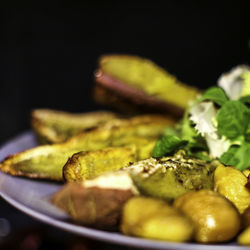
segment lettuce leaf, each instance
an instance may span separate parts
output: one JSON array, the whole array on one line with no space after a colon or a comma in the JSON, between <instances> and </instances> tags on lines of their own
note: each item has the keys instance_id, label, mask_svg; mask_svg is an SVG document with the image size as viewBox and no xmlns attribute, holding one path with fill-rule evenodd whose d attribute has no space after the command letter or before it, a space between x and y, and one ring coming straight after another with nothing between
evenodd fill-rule
<instances>
[{"instance_id":1,"label":"lettuce leaf","mask_svg":"<svg viewBox=\"0 0 250 250\"><path fill-rule=\"evenodd\" d=\"M179 149L183 147L183 146L187 144L187 141L183 140L176 136L172 135L166 135L168 136L164 136L159 140L158 140L153 151L153 157L157 158L173 154L174 153Z\"/></svg>"},{"instance_id":2,"label":"lettuce leaf","mask_svg":"<svg viewBox=\"0 0 250 250\"><path fill-rule=\"evenodd\" d=\"M230 139L233 139L240 136L245 134L249 124L250 120L250 111L247 107L246 105L239 101L228 101L228 102L224 104L218 112L217 117L218 127L218 131L220 134L225 136Z\"/></svg>"},{"instance_id":3,"label":"lettuce leaf","mask_svg":"<svg viewBox=\"0 0 250 250\"><path fill-rule=\"evenodd\" d=\"M250 166L250 156L249 158L250 152L250 144L246 142L240 145L232 145L220 158L221 163L225 164L226 165L230 165L235 167L241 171L242 171L249 168Z\"/></svg>"},{"instance_id":4,"label":"lettuce leaf","mask_svg":"<svg viewBox=\"0 0 250 250\"><path fill-rule=\"evenodd\" d=\"M220 106L221 106L227 102L229 100L225 92L222 88L218 87L212 87L207 90L206 90L202 96L199 101L211 101Z\"/></svg>"}]
</instances>

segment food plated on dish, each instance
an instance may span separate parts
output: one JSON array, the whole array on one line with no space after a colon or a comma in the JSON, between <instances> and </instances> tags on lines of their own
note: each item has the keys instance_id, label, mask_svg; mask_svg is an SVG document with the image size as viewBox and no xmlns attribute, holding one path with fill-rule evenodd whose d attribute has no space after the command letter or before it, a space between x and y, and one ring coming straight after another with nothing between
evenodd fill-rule
<instances>
[{"instance_id":1,"label":"food plated on dish","mask_svg":"<svg viewBox=\"0 0 250 250\"><path fill-rule=\"evenodd\" d=\"M221 76L217 85L202 91L184 84L149 60L133 56L110 55L101 57L95 76L95 100L107 105L115 106L120 112L98 111L82 114L72 114L60 111L48 110L34 110L31 115L31 122L38 139L43 145L9 156L0 163L0 170L5 173L17 176L57 181L64 183L61 189L51 196L51 203L63 210L78 224L103 230L120 232L127 235L170 242L222 243L237 240L240 245L250 245L249 227L250 223L250 160L249 156L250 148L250 69L246 66L240 66Z\"/></svg>"}]
</instances>

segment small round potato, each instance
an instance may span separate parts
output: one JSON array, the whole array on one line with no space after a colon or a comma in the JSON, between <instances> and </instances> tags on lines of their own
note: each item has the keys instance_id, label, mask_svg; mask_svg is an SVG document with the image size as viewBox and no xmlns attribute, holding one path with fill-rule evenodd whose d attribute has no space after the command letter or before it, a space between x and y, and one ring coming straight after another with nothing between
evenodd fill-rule
<instances>
[{"instance_id":1,"label":"small round potato","mask_svg":"<svg viewBox=\"0 0 250 250\"><path fill-rule=\"evenodd\" d=\"M157 215L145 220L142 227L138 228L140 230L137 230L137 234L142 236L142 237L155 239L162 240L177 242L189 241L193 231L193 227L188 219L183 216L178 215L164 216L161 215L157 216Z\"/></svg>"},{"instance_id":2,"label":"small round potato","mask_svg":"<svg viewBox=\"0 0 250 250\"><path fill-rule=\"evenodd\" d=\"M240 216L237 210L231 202L224 197L217 193L209 190L201 190L199 191L190 191L179 197L174 201L174 206L179 209L187 216L193 221L195 228L195 233L194 237L197 242L206 243L224 242L230 240L236 236L240 229Z\"/></svg>"},{"instance_id":3,"label":"small round potato","mask_svg":"<svg viewBox=\"0 0 250 250\"><path fill-rule=\"evenodd\" d=\"M147 238L170 241L181 242L187 241L191 239L193 234L193 226L191 221L183 215L179 213L179 211L165 202L159 199L149 198L138 196L130 199L125 205L123 209L121 224L121 230L124 234L137 236Z\"/></svg>"}]
</instances>

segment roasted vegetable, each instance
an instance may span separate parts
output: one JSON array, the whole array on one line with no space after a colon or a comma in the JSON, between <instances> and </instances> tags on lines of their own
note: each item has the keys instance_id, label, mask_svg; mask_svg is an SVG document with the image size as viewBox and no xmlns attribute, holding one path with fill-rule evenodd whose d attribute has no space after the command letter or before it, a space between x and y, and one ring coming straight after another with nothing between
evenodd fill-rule
<instances>
[{"instance_id":1,"label":"roasted vegetable","mask_svg":"<svg viewBox=\"0 0 250 250\"><path fill-rule=\"evenodd\" d=\"M180 151L172 157L165 157L157 159L152 158L145 160L137 162L126 168L131 174L131 175L136 185L142 194L168 200L171 200L176 198L189 190L195 190L204 188L209 189L213 189L213 174L214 166L204 161L198 159L186 158L184 151Z\"/></svg>"},{"instance_id":2,"label":"roasted vegetable","mask_svg":"<svg viewBox=\"0 0 250 250\"><path fill-rule=\"evenodd\" d=\"M199 92L196 88L188 86L180 82L173 76L149 60L135 56L129 55L108 55L100 57L98 64L98 69L95 75L95 83L102 88L102 94L100 90L95 92L95 100L99 100L98 94L101 94L100 99L102 102L106 100L109 104L112 99L107 98L103 98L105 90L110 94L110 93L126 100L126 102L130 102L144 108L147 107L163 112L171 113L175 115L180 116L191 100L195 99Z\"/></svg>"},{"instance_id":3,"label":"roasted vegetable","mask_svg":"<svg viewBox=\"0 0 250 250\"><path fill-rule=\"evenodd\" d=\"M238 244L242 245L246 245L250 246L250 226L248 227L242 232L241 233L237 238L237 240Z\"/></svg>"},{"instance_id":4,"label":"roasted vegetable","mask_svg":"<svg viewBox=\"0 0 250 250\"><path fill-rule=\"evenodd\" d=\"M191 222L186 218L182 215L173 207L161 200L151 198L139 197L133 197L127 201L123 209L121 224L120 228L124 234L137 236L147 238L181 242L190 240L192 236L193 230L193 226Z\"/></svg>"},{"instance_id":5,"label":"roasted vegetable","mask_svg":"<svg viewBox=\"0 0 250 250\"><path fill-rule=\"evenodd\" d=\"M111 112L103 111L98 111L79 114L75 114L61 111L46 109L37 109L32 111L31 116L31 124L38 137L39 141L43 143L58 143L63 142L74 135L89 128L97 126L113 119L117 118L117 115Z\"/></svg>"},{"instance_id":6,"label":"roasted vegetable","mask_svg":"<svg viewBox=\"0 0 250 250\"><path fill-rule=\"evenodd\" d=\"M236 236L240 229L240 216L237 210L232 203L223 196L215 192L208 190L201 190L197 191L190 191L177 198L174 202L174 206L179 209L187 216L192 220L195 226L195 239L197 242L206 243L224 242L232 239Z\"/></svg>"},{"instance_id":7,"label":"roasted vegetable","mask_svg":"<svg viewBox=\"0 0 250 250\"><path fill-rule=\"evenodd\" d=\"M107 148L99 150L93 151L85 151L74 154L67 162L63 168L63 174L65 181L70 182L81 182L84 180L93 178L98 176L106 172L113 171L117 170L128 165L130 162L134 162L137 158L136 153L136 149L135 145L130 147L125 147Z\"/></svg>"},{"instance_id":8,"label":"roasted vegetable","mask_svg":"<svg viewBox=\"0 0 250 250\"><path fill-rule=\"evenodd\" d=\"M215 191L216 191L223 195L231 201L236 206L240 213L243 213L245 209L249 206L250 206L250 190L247 188L245 186L247 182L247 178L242 172L237 169L233 167L226 167L222 165L221 165L216 168L214 175L214 187Z\"/></svg>"},{"instance_id":9,"label":"roasted vegetable","mask_svg":"<svg viewBox=\"0 0 250 250\"><path fill-rule=\"evenodd\" d=\"M99 150L108 147L118 147L136 144L138 137L149 139L151 140L151 148L146 145L147 148L138 146L138 157L148 157L148 151L153 149L152 142L158 138L165 127L173 123L173 120L167 117L158 115L147 115L111 122L100 126L94 129L83 132L71 138L64 143L40 146L8 157L0 164L0 171L14 175L38 178L43 178L62 181L62 169L69 157L78 152L83 151Z\"/></svg>"},{"instance_id":10,"label":"roasted vegetable","mask_svg":"<svg viewBox=\"0 0 250 250\"><path fill-rule=\"evenodd\" d=\"M76 223L98 228L111 230L117 228L121 213L122 207L127 200L138 193L129 176L126 172L118 172L105 174L94 179L86 181L81 184L74 183L70 183L66 185L52 197L52 203L67 212Z\"/></svg>"}]
</instances>

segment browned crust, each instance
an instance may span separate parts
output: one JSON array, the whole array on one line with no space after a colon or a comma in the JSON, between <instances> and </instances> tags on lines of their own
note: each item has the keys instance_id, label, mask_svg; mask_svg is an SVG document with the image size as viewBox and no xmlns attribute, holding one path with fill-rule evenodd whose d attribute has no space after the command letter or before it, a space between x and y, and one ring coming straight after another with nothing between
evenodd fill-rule
<instances>
[{"instance_id":1,"label":"browned crust","mask_svg":"<svg viewBox=\"0 0 250 250\"><path fill-rule=\"evenodd\" d=\"M80 152L77 153L73 154L67 161L63 167L62 172L62 178L64 183L74 182L78 182L78 180L77 180L70 175L73 174L74 174L75 177L75 169L79 156L79 154ZM82 151L81 151L82 154L84 152Z\"/></svg>"},{"instance_id":2,"label":"browned crust","mask_svg":"<svg viewBox=\"0 0 250 250\"><path fill-rule=\"evenodd\" d=\"M34 173L24 173L21 171L9 169L7 171L5 168L1 168L0 171L4 172L3 173L18 177L26 178L30 179L45 180L45 179L52 182L63 182L63 179L61 178L52 177L47 174L39 173L40 174Z\"/></svg>"},{"instance_id":3,"label":"browned crust","mask_svg":"<svg viewBox=\"0 0 250 250\"><path fill-rule=\"evenodd\" d=\"M6 174L12 175L12 176L28 178L35 179L43 180L45 179L49 181L63 182L63 179L61 178L52 177L45 173L24 173L24 172L19 170L16 168L12 168L10 162L20 155L21 154L29 151L31 149L27 149L23 151L20 151L22 152L7 155L1 163L0 161L0 171Z\"/></svg>"},{"instance_id":4,"label":"browned crust","mask_svg":"<svg viewBox=\"0 0 250 250\"><path fill-rule=\"evenodd\" d=\"M153 96L149 96L144 93L144 92L140 90L127 85L105 73L101 70L100 69L95 73L94 77L95 83L100 86L105 90L116 95L119 98L125 99L131 103L133 103L137 106L142 107L147 107L151 109L159 112L170 113L175 116L179 117L183 114L184 110L184 109L181 108L168 102L160 100ZM96 100L98 101L98 97L96 96Z\"/></svg>"}]
</instances>

